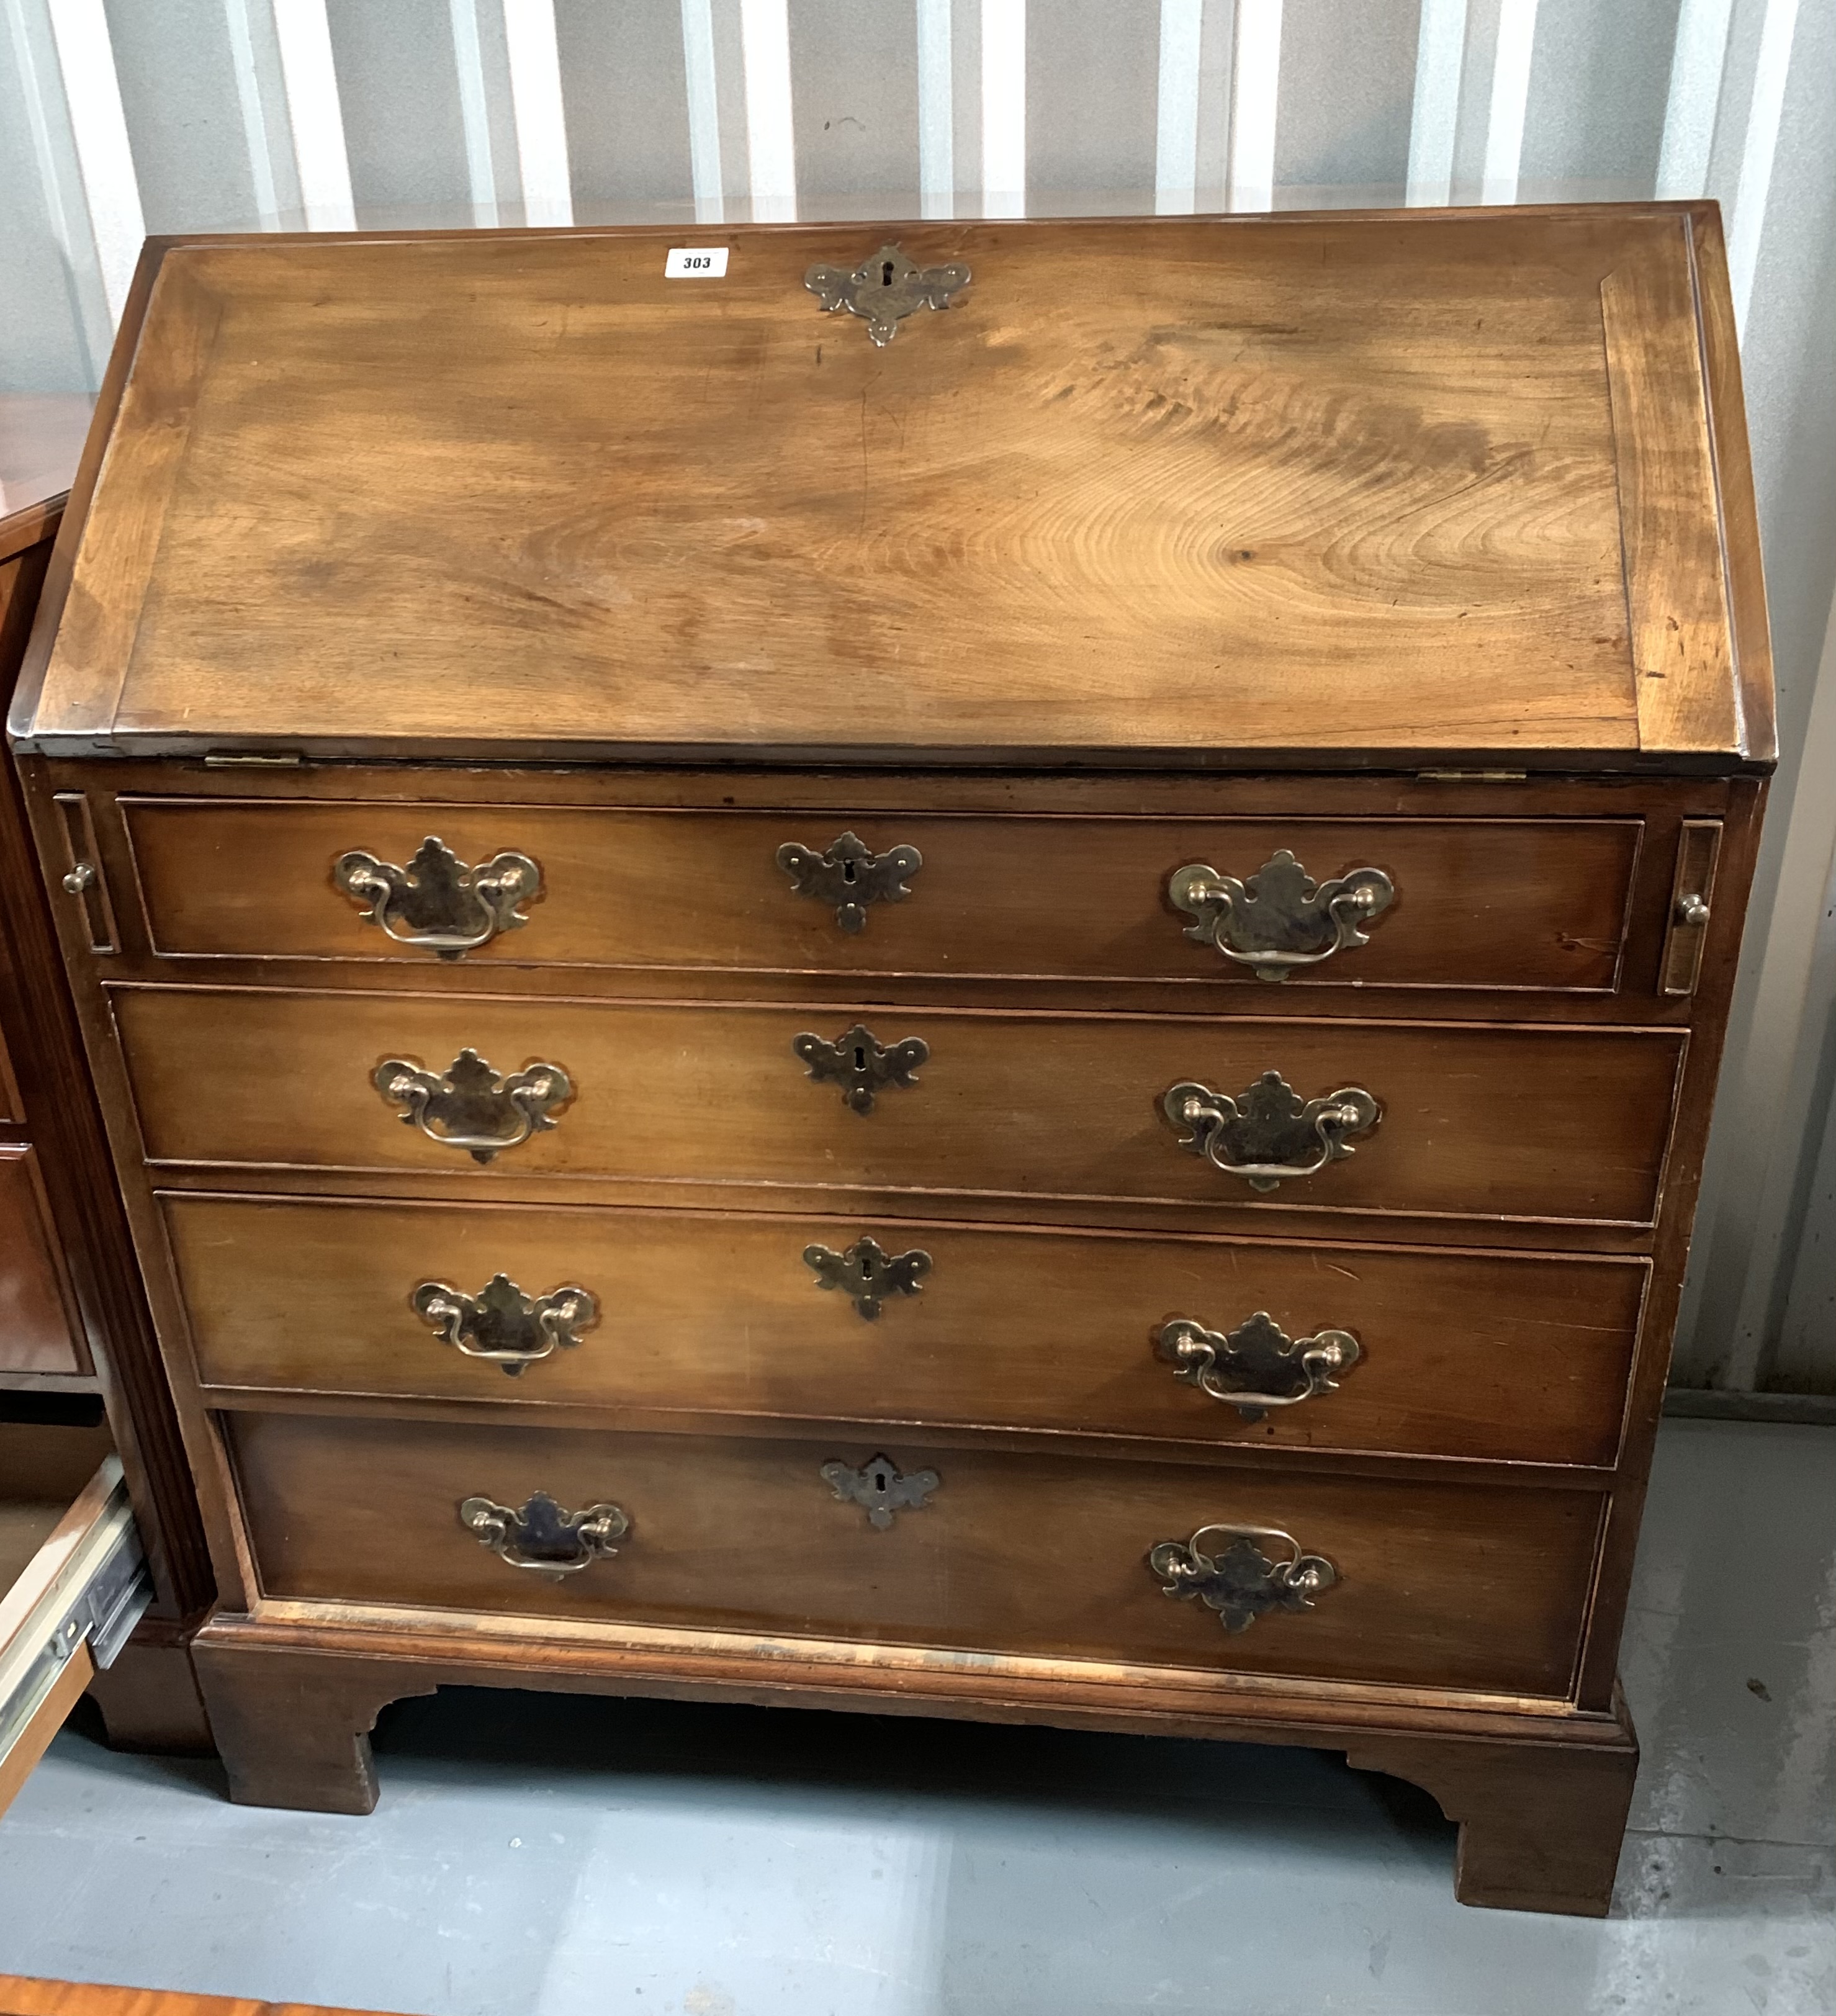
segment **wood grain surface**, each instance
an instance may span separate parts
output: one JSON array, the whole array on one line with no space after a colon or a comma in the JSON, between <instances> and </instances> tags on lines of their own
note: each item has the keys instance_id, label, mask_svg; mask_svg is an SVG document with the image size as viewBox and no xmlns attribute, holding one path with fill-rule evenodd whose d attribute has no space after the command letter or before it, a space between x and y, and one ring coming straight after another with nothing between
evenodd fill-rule
<instances>
[{"instance_id":1,"label":"wood grain surface","mask_svg":"<svg viewBox=\"0 0 1836 2016\"><path fill-rule=\"evenodd\" d=\"M1172 875L1193 863L1246 880L1281 849L1294 852L1317 884L1363 866L1382 869L1398 893L1369 928L1370 941L1294 974L1284 986L1602 991L1615 986L1643 827L1636 820L1142 820L960 816L841 808L815 823L804 812L596 812L517 806L210 805L132 800L122 805L155 952L171 957L392 959L426 971L435 955L395 945L331 880L332 865L353 848L400 866L433 833L470 865L515 850L538 862L544 891L522 924L463 956L461 970L518 965L1131 980L1236 979L1261 989L1253 970L1185 935L1193 919L1167 899ZM877 853L914 846L923 856L903 900L873 902L858 934L838 926L835 905L801 895L776 855L787 841L821 852L848 831Z\"/></svg>"},{"instance_id":2,"label":"wood grain surface","mask_svg":"<svg viewBox=\"0 0 1836 2016\"><path fill-rule=\"evenodd\" d=\"M566 1071L575 1094L553 1128L496 1156L484 1172L511 1191L527 1180L574 1175L722 1185L968 1195L1258 1204L1258 1193L1184 1149L1160 1103L1169 1088L1189 1080L1238 1096L1273 1068L1305 1100L1359 1085L1377 1097L1384 1115L1346 1157L1283 1185L1267 1201L1330 1212L1649 1223L1654 1212L1683 1040L1671 1031L1468 1029L1448 1025L1114 1017L648 1006L131 988L113 995L148 1156L156 1162L408 1170L429 1179L480 1173L470 1156L407 1125L371 1082L379 1064L395 1058L443 1074L470 1047L502 1075L543 1061ZM801 1032L834 1041L860 1017L884 1046L917 1037L931 1047L913 1085L882 1089L870 1113L850 1110L835 1084L813 1080L792 1045Z\"/></svg>"},{"instance_id":3,"label":"wood grain surface","mask_svg":"<svg viewBox=\"0 0 1836 2016\"><path fill-rule=\"evenodd\" d=\"M1182 1442L1601 1464L1613 1461L1647 1269L1638 1262L999 1230L934 1223L520 1207L486 1208L168 1195L163 1201L201 1377L213 1388L444 1399L534 1409L564 1422L578 1406L613 1409L635 1424L654 1413L1041 1429ZM1177 1377L1154 1348L1161 1326L1182 1316L1226 1331L1263 1309L1295 1338L1336 1327L1354 1335L1363 1354L1335 1390L1250 1421ZM430 1280L476 1294L501 1270L532 1297L578 1283L594 1296L600 1314L580 1342L509 1376L497 1364L462 1355L412 1309L413 1291ZM914 1294L890 1294L871 1321L805 1262L809 1245L843 1252L865 1233L891 1255L922 1251L932 1263Z\"/></svg>"},{"instance_id":4,"label":"wood grain surface","mask_svg":"<svg viewBox=\"0 0 1836 2016\"><path fill-rule=\"evenodd\" d=\"M737 229L727 278L686 290L662 277L669 233L653 230L182 242L154 248L148 318L82 534L64 624L27 732L38 746L279 740L330 749L764 749L781 753L1139 752L1512 751L1532 762L1633 751L1740 760L1727 651L1693 650L1662 712L1642 710L1628 612L1621 455L1605 361L1602 283L1633 269L1660 277L1614 329L1622 373L1703 410L1687 208L1633 206L1511 214L926 225L901 231L914 258L967 262L975 278L956 304L875 349L859 323L823 318L802 280L812 262L858 258L870 227ZM1719 542L1712 470L1667 478L1672 549L1640 544L1637 614L1697 608L1698 549Z\"/></svg>"},{"instance_id":5,"label":"wood grain surface","mask_svg":"<svg viewBox=\"0 0 1836 2016\"><path fill-rule=\"evenodd\" d=\"M1265 1476L1223 1468L1024 1457L843 1438L783 1443L238 1415L229 1427L264 1590L272 1596L404 1604L579 1620L611 1619L1277 1673L1566 1695L1584 1614L1602 1501L1596 1492ZM1236 1636L1197 1603L1168 1600L1145 1561L1150 1547L1215 1521L1280 1528L1334 1564L1342 1579L1308 1613L1267 1616ZM602 1501L619 1504L633 1523L616 1557L560 1579L508 1566L459 1522L458 1503L477 1493L517 1509L539 1489L572 1510ZM860 1506L837 1499L819 1472L831 1459L857 1467L883 1452L905 1474L930 1467L941 1478L931 1503L877 1531Z\"/></svg>"}]
</instances>

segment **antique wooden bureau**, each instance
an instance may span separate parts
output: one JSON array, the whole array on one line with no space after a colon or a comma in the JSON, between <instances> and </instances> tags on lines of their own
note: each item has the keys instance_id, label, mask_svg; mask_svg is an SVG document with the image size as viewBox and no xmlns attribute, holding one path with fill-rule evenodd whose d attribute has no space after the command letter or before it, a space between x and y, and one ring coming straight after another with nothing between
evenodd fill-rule
<instances>
[{"instance_id":1,"label":"antique wooden bureau","mask_svg":"<svg viewBox=\"0 0 1836 2016\"><path fill-rule=\"evenodd\" d=\"M447 1683L673 1694L1312 1744L1424 1784L1462 1827L1459 1888L1469 1902L1599 1913L1608 1899L1636 1753L1614 1668L1773 739L1764 606L1723 256L1712 207L1130 221L166 240L146 254L55 565L13 729L225 1594L196 1654L236 1798L360 1813L375 1798L366 1734L384 1703Z\"/></svg>"}]
</instances>

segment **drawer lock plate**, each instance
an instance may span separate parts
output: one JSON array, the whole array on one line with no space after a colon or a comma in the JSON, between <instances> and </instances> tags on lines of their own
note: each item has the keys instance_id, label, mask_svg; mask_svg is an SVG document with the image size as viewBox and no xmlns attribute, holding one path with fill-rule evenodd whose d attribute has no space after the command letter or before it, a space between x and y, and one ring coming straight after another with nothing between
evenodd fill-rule
<instances>
[{"instance_id":1,"label":"drawer lock plate","mask_svg":"<svg viewBox=\"0 0 1836 2016\"><path fill-rule=\"evenodd\" d=\"M844 1104L863 1116L873 1111L877 1092L888 1085L909 1088L915 1085L916 1070L929 1058L929 1046L921 1039L910 1038L884 1047L865 1025L858 1023L831 1042L808 1031L793 1039L792 1050L805 1064L811 1079L841 1084Z\"/></svg>"},{"instance_id":2,"label":"drawer lock plate","mask_svg":"<svg viewBox=\"0 0 1836 2016\"><path fill-rule=\"evenodd\" d=\"M808 268L805 284L828 312L846 311L866 321L868 334L875 347L887 347L896 336L899 321L920 308L947 309L952 295L969 283L971 275L967 266L955 263L920 269L896 244L887 243L852 270L819 263Z\"/></svg>"},{"instance_id":3,"label":"drawer lock plate","mask_svg":"<svg viewBox=\"0 0 1836 2016\"><path fill-rule=\"evenodd\" d=\"M910 845L897 845L883 855L875 855L852 830L843 833L821 854L797 842L785 842L776 852L776 866L790 877L795 894L835 905L836 922L844 933L858 935L866 926L869 905L877 902L899 902L911 895L907 880L923 865L921 852Z\"/></svg>"},{"instance_id":4,"label":"drawer lock plate","mask_svg":"<svg viewBox=\"0 0 1836 2016\"><path fill-rule=\"evenodd\" d=\"M888 1457L877 1454L858 1469L837 1460L823 1463L819 1472L837 1500L857 1505L866 1510L869 1524L879 1531L891 1528L897 1511L922 1510L941 1481L936 1471L927 1469L902 1474Z\"/></svg>"},{"instance_id":5,"label":"drawer lock plate","mask_svg":"<svg viewBox=\"0 0 1836 2016\"><path fill-rule=\"evenodd\" d=\"M879 1317L886 1297L916 1295L932 1265L931 1255L916 1248L899 1255L889 1255L870 1237L863 1236L841 1253L816 1243L805 1247L802 1258L816 1276L816 1286L824 1290L841 1289L848 1295L860 1317L872 1322Z\"/></svg>"}]
</instances>

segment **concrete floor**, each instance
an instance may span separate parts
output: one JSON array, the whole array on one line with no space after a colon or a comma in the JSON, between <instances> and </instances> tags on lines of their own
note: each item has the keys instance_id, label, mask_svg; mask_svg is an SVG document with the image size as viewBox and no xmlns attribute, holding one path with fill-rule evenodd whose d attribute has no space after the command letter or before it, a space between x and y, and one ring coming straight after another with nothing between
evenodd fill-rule
<instances>
[{"instance_id":1,"label":"concrete floor","mask_svg":"<svg viewBox=\"0 0 1836 2016\"><path fill-rule=\"evenodd\" d=\"M1453 1832L1419 1794L1311 1753L811 1714L456 1692L392 1709L379 1736L382 1803L364 1821L230 1807L214 1765L113 1756L78 1730L63 1734L0 1828L0 1971L452 2016L1093 2016L1153 2011L1225 2016L1825 2016L1836 2007L1836 1431L1675 1421L1663 1431L1625 1666L1646 1755L1612 1917L1603 1923L1460 1909L1450 1899Z\"/></svg>"}]
</instances>

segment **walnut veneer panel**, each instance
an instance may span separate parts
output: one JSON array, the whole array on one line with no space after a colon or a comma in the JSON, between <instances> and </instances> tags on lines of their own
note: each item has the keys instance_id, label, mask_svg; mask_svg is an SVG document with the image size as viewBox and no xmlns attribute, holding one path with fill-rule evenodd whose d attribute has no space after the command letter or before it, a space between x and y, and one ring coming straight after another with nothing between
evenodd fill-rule
<instances>
[{"instance_id":1,"label":"walnut veneer panel","mask_svg":"<svg viewBox=\"0 0 1836 2016\"><path fill-rule=\"evenodd\" d=\"M1602 1502L1593 1492L1254 1475L1219 1467L1108 1463L897 1445L884 1451L905 1473L930 1467L941 1480L929 1503L877 1531L859 1506L838 1499L819 1473L830 1459L859 1467L880 1451L878 1442L715 1440L240 1415L229 1425L263 1587L272 1596L405 1604L574 1619L610 1619L1125 1660L1129 1661L1562 1695L1568 1688ZM1280 1528L1333 1563L1342 1579L1309 1614L1268 1616L1237 1637L1197 1604L1168 1600L1146 1564L1149 1548L1216 1521ZM542 1490L569 1509L612 1501L632 1521L617 1556L562 1579L509 1567L459 1525L457 1505L476 1493L517 1508Z\"/></svg>"},{"instance_id":2,"label":"walnut veneer panel","mask_svg":"<svg viewBox=\"0 0 1836 2016\"><path fill-rule=\"evenodd\" d=\"M162 1200L202 1377L211 1385L520 1405L1045 1429L1200 1442L1603 1464L1613 1461L1647 1270L1634 1262L990 1229L945 1224L557 1208L448 1207L179 1195ZM1296 1338L1336 1327L1355 1337L1363 1354L1334 1391L1250 1421L1176 1377L1154 1345L1164 1323L1184 1316L1227 1332L1260 1309ZM594 1296L599 1314L579 1343L517 1371L459 1354L412 1310L413 1291L430 1280L475 1294L500 1270L533 1297L578 1283ZM808 1246L844 1252L865 1233L891 1255L921 1251L931 1262L915 1294L888 1294L872 1320L805 1262Z\"/></svg>"},{"instance_id":3,"label":"walnut veneer panel","mask_svg":"<svg viewBox=\"0 0 1836 2016\"><path fill-rule=\"evenodd\" d=\"M1160 1103L1169 1088L1189 1080L1240 1095L1269 1069L1281 1071L1305 1100L1363 1085L1384 1111L1351 1157L1281 1186L1275 1199L1332 1212L1571 1219L1639 1226L1654 1215L1684 1036L1676 1031L912 1011L887 1008L794 1010L131 988L113 995L148 1156L156 1161L477 1174L470 1156L409 1127L371 1083L377 1065L398 1058L442 1072L469 1046L504 1073L542 1060L567 1071L576 1096L553 1129L496 1156L488 1172L503 1180L574 1175L728 1185L1195 1203L1254 1203L1248 1186L1183 1150ZM791 1046L801 1031L836 1039L859 1014L885 1045L920 1037L931 1049L913 1086L884 1088L869 1114L851 1111L833 1084L812 1081Z\"/></svg>"},{"instance_id":4,"label":"walnut veneer panel","mask_svg":"<svg viewBox=\"0 0 1836 2016\"><path fill-rule=\"evenodd\" d=\"M1370 941L1294 974L1286 985L1603 991L1614 987L1641 833L1639 820L1284 819L1165 820L949 816L916 812L646 812L441 805L218 805L137 800L124 805L155 951L175 956L403 960L425 968L435 956L394 945L331 880L332 865L352 848L404 865L430 833L470 865L511 850L536 860L544 885L524 923L465 956L465 963L1139 980L1255 978L1250 970L1185 936L1192 920L1168 902L1169 878L1194 862L1248 879L1280 849L1292 851L1317 882L1367 866L1388 873L1398 895L1370 927ZM847 830L878 854L910 845L923 855L904 900L873 902L857 935L837 926L835 903L801 896L775 857L786 841L825 849Z\"/></svg>"},{"instance_id":5,"label":"walnut veneer panel","mask_svg":"<svg viewBox=\"0 0 1836 2016\"><path fill-rule=\"evenodd\" d=\"M812 262L858 261L871 226L731 231L726 277L686 286L663 277L670 229L210 241L157 246L142 279L146 317L74 562L74 589L41 698L20 723L41 747L283 737L326 746L1019 752L1461 751L1744 753L1725 610L1703 601L1691 563L1719 545L1718 472L1699 418L1694 460L1626 420L1686 399L1705 414L1688 208L1629 206L1558 212L899 226L915 259L967 263L974 277L947 312L916 317L882 350L851 318L825 319L803 281ZM1690 614L1691 651L1663 675L1692 687L1647 714L1628 618L1629 555L1642 626L1672 603Z\"/></svg>"}]
</instances>

